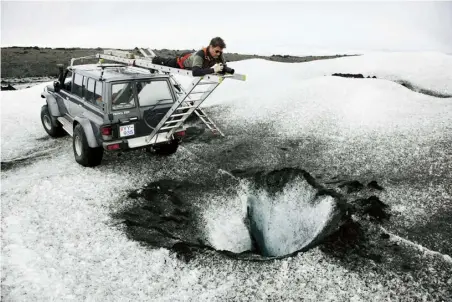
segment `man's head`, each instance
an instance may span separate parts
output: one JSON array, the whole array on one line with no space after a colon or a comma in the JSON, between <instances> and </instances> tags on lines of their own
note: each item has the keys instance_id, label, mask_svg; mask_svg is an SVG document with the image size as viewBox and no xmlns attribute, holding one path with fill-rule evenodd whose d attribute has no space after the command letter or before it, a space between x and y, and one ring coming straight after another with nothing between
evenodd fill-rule
<instances>
[{"instance_id":1,"label":"man's head","mask_svg":"<svg viewBox=\"0 0 452 302\"><path fill-rule=\"evenodd\" d=\"M226 48L226 45L223 39L219 37L215 37L210 41L209 48L209 52L212 57L217 58L222 54L224 48Z\"/></svg>"}]
</instances>

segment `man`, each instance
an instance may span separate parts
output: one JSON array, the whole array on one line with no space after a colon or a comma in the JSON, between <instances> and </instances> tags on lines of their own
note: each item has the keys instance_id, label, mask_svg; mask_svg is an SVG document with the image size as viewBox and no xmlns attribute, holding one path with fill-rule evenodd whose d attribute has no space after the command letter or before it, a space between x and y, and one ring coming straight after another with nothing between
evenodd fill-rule
<instances>
[{"instance_id":1,"label":"man","mask_svg":"<svg viewBox=\"0 0 452 302\"><path fill-rule=\"evenodd\" d=\"M179 57L173 58L165 58L157 56L152 59L152 63L155 64L176 68L187 69L192 70L193 76L202 76L207 74L218 73L225 71L229 73L234 73L233 69L227 67L224 71L225 60L223 54L223 49L227 47L223 39L219 37L215 37L210 41L209 46L193 53L186 53Z\"/></svg>"}]
</instances>

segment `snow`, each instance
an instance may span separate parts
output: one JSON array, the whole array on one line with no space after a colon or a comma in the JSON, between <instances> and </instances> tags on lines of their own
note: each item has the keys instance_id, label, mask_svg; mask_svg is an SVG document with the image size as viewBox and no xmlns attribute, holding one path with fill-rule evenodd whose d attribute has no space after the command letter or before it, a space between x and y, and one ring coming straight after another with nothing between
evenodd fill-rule
<instances>
[{"instance_id":1,"label":"snow","mask_svg":"<svg viewBox=\"0 0 452 302\"><path fill-rule=\"evenodd\" d=\"M432 103L450 107L450 99L439 99L413 92L397 84L388 81L371 79L355 80L332 77L319 77L294 83L273 83L279 87L285 87L280 95L276 91L268 92L262 89L254 95L248 95L242 98L234 98L226 104L232 107L228 113L230 123L236 124L258 122L274 121L273 125L278 134L288 136L298 136L302 133L311 133L318 130L319 124L324 129L330 129L329 134L353 134L349 132L378 131L414 131L427 127L450 122L450 115L444 111L442 106L432 106ZM414 117L426 115L437 116L436 120L425 119L420 125ZM219 92L209 105L216 105L220 96ZM271 79L262 79L263 83Z\"/></svg>"},{"instance_id":2,"label":"snow","mask_svg":"<svg viewBox=\"0 0 452 302\"><path fill-rule=\"evenodd\" d=\"M428 290L396 275L388 275L384 281L376 274L349 270L336 260L325 256L317 248L289 259L268 262L264 264L226 259L214 254L201 255L187 264L179 260L166 249L150 249L128 239L121 228L109 215L123 205L128 191L164 177L182 178L192 176L195 171L207 168L193 160L188 149L182 148L174 157L165 159L153 158L140 153L121 157L107 156L104 165L94 168L84 168L75 163L72 152L71 138L48 139L40 121L40 109L44 102L39 95L46 83L22 90L1 93L1 162L29 158L27 164L3 171L1 176L2 226L2 298L6 301L56 301L77 300L98 301L151 300L168 301L191 300L201 301L258 299L311 300L333 301L342 300L364 301L392 299L406 295L421 297L428 295ZM389 171L388 167L394 164L392 153L399 147L398 161L406 148L409 161L416 159L409 148L423 148L422 143L445 137L452 129L452 98L438 98L414 92L391 81L405 80L420 88L452 95L452 56L433 53L396 53L391 54L376 54L297 64L290 64L253 60L234 62L228 65L249 76L246 82L225 81L206 103L227 132L240 131L244 125L254 125L260 122L270 123L274 132L261 134L292 138L314 133L317 137L332 139L343 152L349 152L345 145L362 139L369 146L356 144L365 150L350 159L340 158L335 154L323 164L332 168L350 169L349 174L357 173L351 161L370 163L368 169L379 172ZM245 199L240 193L229 211L221 211L227 200L212 202L212 208L204 213L211 242L219 247L231 244L231 238L220 237L231 226L241 233L243 225L236 219ZM330 77L332 72L373 74L382 79L349 79ZM242 248L249 244L246 238L236 238L232 243ZM213 224L216 213L224 213L223 226ZM405 197L409 190L400 195L394 193L388 202ZM377 147L374 141L377 136L379 144L387 139L390 143ZM411 138L398 140L403 134ZM406 206L407 216L411 207ZM436 187L430 187L433 195ZM361 155L369 151L368 157Z\"/></svg>"},{"instance_id":3,"label":"snow","mask_svg":"<svg viewBox=\"0 0 452 302\"><path fill-rule=\"evenodd\" d=\"M227 65L241 73L245 73L249 75L248 79L251 81L258 81L263 77L271 76L274 82L283 81L297 81L304 79L331 75L334 73L342 73L363 74L364 77L371 76L392 81L397 81L401 80L409 82L415 86L423 89L445 94L452 96L452 56L440 53L430 52L408 53L403 52L399 53L369 53L361 56L345 57L330 60L312 61L304 63L282 63L267 61L260 59L254 59L229 63ZM260 68L260 72L256 73L252 71Z\"/></svg>"},{"instance_id":4,"label":"snow","mask_svg":"<svg viewBox=\"0 0 452 302\"><path fill-rule=\"evenodd\" d=\"M242 182L240 187L235 196L224 196L220 194L206 196L205 198L209 200L208 204L202 211L202 217L206 226L205 231L205 236L211 246L219 250L226 250L237 253L243 252L252 249L252 244L248 229L245 224L243 214L246 213L247 199L249 188L247 182Z\"/></svg>"},{"instance_id":5,"label":"snow","mask_svg":"<svg viewBox=\"0 0 452 302\"><path fill-rule=\"evenodd\" d=\"M281 277L285 274L287 278L298 278L309 295L320 297L329 293L328 286L341 281L341 296L348 297L343 280L348 280L365 291L365 285L357 274L348 272L339 265L324 259L318 252L301 257L289 267L280 268L278 263L269 264L269 271L257 271L250 262L238 266L229 260L209 265L210 259L198 259L187 264L181 263L165 249L148 250L129 240L119 231L112 228L108 208L115 207L124 191L143 184L151 179L142 177L149 164L158 164L148 160L128 161L128 164L143 167L132 178L124 165L120 165L120 169L97 170L80 168L72 163L72 156L69 146L53 159L45 159L23 169L19 175L4 176L2 190L3 216L2 229L3 235L2 264L4 279L2 285L6 300L21 300L25 298L36 301L87 299L92 301L103 300L121 301L157 299L163 301L199 300L208 301L213 299L236 298L257 294L261 297L278 297L289 283L285 297L299 297L298 282L281 280L272 286L268 281L274 278L274 272L280 271ZM328 280L316 285L310 282L313 277ZM360 297L374 297L376 293L365 292ZM382 296L387 295L381 288L376 294ZM324 262L321 266L315 265L321 258ZM181 161L186 160L185 155L181 154ZM262 283L258 279L268 280Z\"/></svg>"},{"instance_id":6,"label":"snow","mask_svg":"<svg viewBox=\"0 0 452 302\"><path fill-rule=\"evenodd\" d=\"M225 82L205 104L212 106L222 104L233 108L227 113L231 121L236 123L251 122L264 122L270 119L277 123L273 126L285 135L299 135L299 131L310 133L321 124L325 128L346 131L350 130L359 131L361 127L374 131L414 130L433 124L451 122L451 117L443 108L450 106L450 98L440 99L415 92L391 81L400 79L412 83L420 88L452 95L452 56L419 54L388 54L380 55L369 55L328 60L289 64L270 62L257 59L230 63L232 67L247 74L247 82ZM348 79L329 76L334 73L361 73L365 75L375 75L380 79ZM420 125L415 117L423 117L424 115L439 116L439 120L424 119ZM230 91L234 91L233 95L229 97ZM271 82L271 86L264 85Z\"/></svg>"},{"instance_id":7,"label":"snow","mask_svg":"<svg viewBox=\"0 0 452 302\"><path fill-rule=\"evenodd\" d=\"M35 152L36 148L50 147L54 141L51 140L38 143L35 141L41 138L46 138L47 134L44 129L41 123L40 116L41 108L45 103L44 99L39 97L44 87L52 82L47 82L32 87L28 89L24 89L19 91L1 91L1 143L2 161L7 161L11 159L28 155Z\"/></svg>"}]
</instances>

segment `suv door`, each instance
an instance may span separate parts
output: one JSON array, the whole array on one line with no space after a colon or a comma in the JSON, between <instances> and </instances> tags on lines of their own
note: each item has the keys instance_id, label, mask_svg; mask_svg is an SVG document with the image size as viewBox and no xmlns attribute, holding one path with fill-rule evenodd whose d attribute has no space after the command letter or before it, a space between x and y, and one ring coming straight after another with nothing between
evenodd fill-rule
<instances>
[{"instance_id":1,"label":"suv door","mask_svg":"<svg viewBox=\"0 0 452 302\"><path fill-rule=\"evenodd\" d=\"M66 70L63 81L64 83L61 88L56 94L55 92L55 96L59 110L61 114L66 115L68 114L68 108L69 104L68 104L71 92L72 83L73 79L73 74L70 70Z\"/></svg>"},{"instance_id":2,"label":"suv door","mask_svg":"<svg viewBox=\"0 0 452 302\"><path fill-rule=\"evenodd\" d=\"M174 92L171 88L170 83L167 79L152 79L150 80L141 80L136 82L137 98L140 110L140 122L139 126L143 132L151 132L158 124L174 103L176 98L175 97Z\"/></svg>"},{"instance_id":3,"label":"suv door","mask_svg":"<svg viewBox=\"0 0 452 302\"><path fill-rule=\"evenodd\" d=\"M153 79L133 80L125 82L115 82L111 84L111 111L116 121L120 123L117 129L115 137L120 138L130 138L148 135L151 133L174 103L175 99L174 91L173 91L167 78L161 79Z\"/></svg>"},{"instance_id":4,"label":"suv door","mask_svg":"<svg viewBox=\"0 0 452 302\"><path fill-rule=\"evenodd\" d=\"M76 73L74 75L74 81L72 87L72 93L70 96L70 101L68 105L68 109L69 113L72 117L78 116L82 113L83 109L83 100L86 83L87 78L84 78L84 76L80 74Z\"/></svg>"},{"instance_id":5,"label":"suv door","mask_svg":"<svg viewBox=\"0 0 452 302\"><path fill-rule=\"evenodd\" d=\"M113 133L114 138L130 138L144 136L150 134L173 105L176 98L174 92L171 88L169 80L164 77L159 79L154 79L132 80L120 82L113 82L110 87L111 111L114 118L113 124L118 124L114 129Z\"/></svg>"},{"instance_id":6,"label":"suv door","mask_svg":"<svg viewBox=\"0 0 452 302\"><path fill-rule=\"evenodd\" d=\"M84 77L83 94L80 104L76 109L76 115L87 119L90 121L95 135L100 137L100 132L99 128L104 122L104 107L102 95L103 95L103 82L90 77Z\"/></svg>"}]
</instances>

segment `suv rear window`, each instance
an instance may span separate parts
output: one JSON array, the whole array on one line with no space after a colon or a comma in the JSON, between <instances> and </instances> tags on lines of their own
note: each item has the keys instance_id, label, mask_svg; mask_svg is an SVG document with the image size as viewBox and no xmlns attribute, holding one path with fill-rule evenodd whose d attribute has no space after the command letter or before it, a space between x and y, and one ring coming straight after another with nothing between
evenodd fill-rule
<instances>
[{"instance_id":1,"label":"suv rear window","mask_svg":"<svg viewBox=\"0 0 452 302\"><path fill-rule=\"evenodd\" d=\"M140 81L136 83L137 87L138 101L141 107L147 106L151 106L159 104L169 104L173 103L173 98L167 81L163 80L156 80L152 81Z\"/></svg>"},{"instance_id":2,"label":"suv rear window","mask_svg":"<svg viewBox=\"0 0 452 302\"><path fill-rule=\"evenodd\" d=\"M115 110L130 108L132 108L136 106L136 105L133 88L134 83L133 82L129 82L127 83L123 83L113 84L112 87L112 109Z\"/></svg>"}]
</instances>

